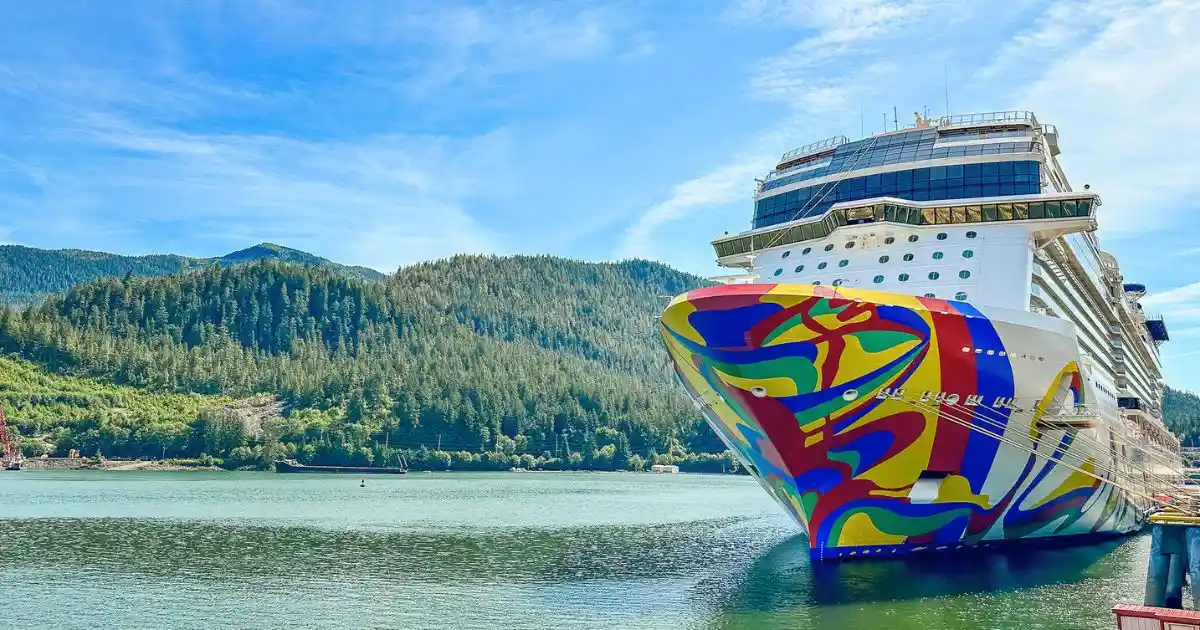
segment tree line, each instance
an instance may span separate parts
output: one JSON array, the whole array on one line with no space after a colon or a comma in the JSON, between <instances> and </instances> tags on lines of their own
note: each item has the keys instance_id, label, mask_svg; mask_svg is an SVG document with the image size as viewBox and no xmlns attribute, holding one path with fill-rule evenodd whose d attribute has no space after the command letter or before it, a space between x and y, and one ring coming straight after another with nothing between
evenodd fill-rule
<instances>
[{"instance_id":1,"label":"tree line","mask_svg":"<svg viewBox=\"0 0 1200 630\"><path fill-rule=\"evenodd\" d=\"M200 396L199 409L173 402L179 413L131 412L115 405L79 405L67 421L38 404L21 404L13 416L25 442L59 456L69 448L116 457L210 457L238 466L259 466L281 456L315 464L393 464L403 457L420 466L440 468L554 467L569 468L640 468L654 461L679 463L694 469L731 469L733 459L669 376L655 321L664 297L701 285L701 280L654 263L587 264L549 257L461 256L403 269L381 282L360 281L324 268L265 262L156 277L107 278L78 285L36 307L0 310L0 350L33 363L49 376L89 379L98 386L162 396ZM281 402L283 413L249 424L236 403L266 394Z\"/></svg>"}]
</instances>

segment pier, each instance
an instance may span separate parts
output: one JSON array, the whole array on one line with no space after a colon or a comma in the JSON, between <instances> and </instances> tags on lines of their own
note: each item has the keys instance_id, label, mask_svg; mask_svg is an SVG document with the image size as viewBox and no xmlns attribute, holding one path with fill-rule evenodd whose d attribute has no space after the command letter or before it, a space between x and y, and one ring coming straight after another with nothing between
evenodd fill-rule
<instances>
[{"instance_id":1,"label":"pier","mask_svg":"<svg viewBox=\"0 0 1200 630\"><path fill-rule=\"evenodd\" d=\"M1200 516L1197 512L1200 507L1200 497L1191 486L1183 485L1180 493L1174 498L1177 504L1158 511L1149 518L1152 530L1151 548L1148 561L1144 601L1142 605L1120 604L1113 608L1120 630L1200 630L1200 553ZM1185 607L1184 596L1184 583L1191 583L1191 595L1189 605Z\"/></svg>"}]
</instances>

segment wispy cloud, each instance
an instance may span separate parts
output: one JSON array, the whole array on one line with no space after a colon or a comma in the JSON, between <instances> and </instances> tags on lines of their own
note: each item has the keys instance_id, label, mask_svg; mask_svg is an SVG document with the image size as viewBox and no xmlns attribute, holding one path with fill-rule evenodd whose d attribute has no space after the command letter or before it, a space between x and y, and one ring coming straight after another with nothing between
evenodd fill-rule
<instances>
[{"instance_id":1,"label":"wispy cloud","mask_svg":"<svg viewBox=\"0 0 1200 630\"><path fill-rule=\"evenodd\" d=\"M1099 221L1106 233L1137 233L1167 228L1181 212L1192 208L1181 201L1200 186L1194 175L1200 168L1200 155L1192 148L1200 143L1200 120L1192 104L1200 100L1200 86L1194 79L1200 72L1200 53L1192 35L1200 26L1200 4L1184 0L1165 0L1150 3L1092 0L1053 3L1038 23L1039 27L1012 40L1016 49L1031 44L1040 60L1053 60L1047 65L1035 65L1042 73L1020 90L1014 102L1026 103L1048 122L1071 121L1063 139L1066 162L1076 184L1091 183L1106 201Z\"/></svg>"},{"instance_id":2,"label":"wispy cloud","mask_svg":"<svg viewBox=\"0 0 1200 630\"><path fill-rule=\"evenodd\" d=\"M859 118L861 101L902 71L894 62L872 56L870 51L896 37L912 33L903 26L919 19L938 4L932 1L892 2L881 0L842 0L830 3L813 0L743 0L732 5L721 17L729 23L755 27L785 27L800 33L799 39L783 52L753 62L748 80L748 93L759 100L783 104L785 110L774 124L749 139L732 159L673 187L666 199L646 209L626 230L615 251L616 257L664 257L655 240L656 232L668 224L690 218L705 209L743 199L748 206L753 177L766 173L789 144L819 137L833 125ZM909 54L916 54L921 46L914 43Z\"/></svg>"},{"instance_id":3,"label":"wispy cloud","mask_svg":"<svg viewBox=\"0 0 1200 630\"><path fill-rule=\"evenodd\" d=\"M247 1L190 5L162 3L139 15L93 15L139 54L116 54L70 33L75 26L86 32L87 17L40 34L53 54L30 54L0 44L0 91L0 131L21 159L0 153L0 202L17 215L7 228L11 233L47 235L46 242L139 251L173 249L210 254L258 240L277 240L346 262L388 269L404 263L462 252L509 252L510 236L484 224L474 209L511 187L503 181L514 158L511 136L504 123L485 120L451 126L406 120L413 96L427 99L453 86L452 109L489 100L462 86L606 54L653 55L654 39L613 5L584 1L540 5L500 3ZM223 37L251 47L258 57L243 59L231 48L203 52L192 45L196 38L219 45ZM14 23L38 24L42 18L30 7ZM265 57L272 63L262 71L241 68ZM356 51L352 61L337 63L346 50ZM421 113L436 120L438 106Z\"/></svg>"}]
</instances>

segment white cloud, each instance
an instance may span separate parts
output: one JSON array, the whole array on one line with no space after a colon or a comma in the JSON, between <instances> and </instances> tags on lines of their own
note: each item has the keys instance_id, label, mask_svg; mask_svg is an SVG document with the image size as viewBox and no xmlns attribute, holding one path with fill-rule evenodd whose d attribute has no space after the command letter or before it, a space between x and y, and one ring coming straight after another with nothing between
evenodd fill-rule
<instances>
[{"instance_id":1,"label":"white cloud","mask_svg":"<svg viewBox=\"0 0 1200 630\"><path fill-rule=\"evenodd\" d=\"M1200 101L1200 47L1195 46L1193 34L1200 28L1200 3L1181 0L1164 0L1148 6L1095 0L1088 2L1061 2L1052 6L1047 15L1054 15L1054 23L1100 24L1061 39L1058 49L1052 49L1057 27L1018 37L1041 41L1039 60L1053 60L1037 79L1019 92L1014 102L1033 109L1047 122L1055 123L1063 133L1064 163L1076 186L1089 182L1105 201L1099 220L1106 233L1134 233L1167 228L1179 211L1192 209L1182 201L1200 186L1194 174L1200 171L1200 154L1194 150L1200 142L1200 121L1194 104Z\"/></svg>"},{"instance_id":2,"label":"white cloud","mask_svg":"<svg viewBox=\"0 0 1200 630\"><path fill-rule=\"evenodd\" d=\"M654 250L652 239L655 231L662 226L685 217L696 209L750 198L754 189L746 184L763 171L763 164L771 158L766 155L748 156L720 167L703 175L676 185L668 199L650 208L631 226L626 230L615 254L617 259L634 258L649 258Z\"/></svg>"},{"instance_id":3,"label":"white cloud","mask_svg":"<svg viewBox=\"0 0 1200 630\"><path fill-rule=\"evenodd\" d=\"M756 135L729 161L673 187L667 199L646 209L624 233L615 251L615 257L662 257L655 243L655 233L667 224L695 217L699 210L740 200L750 201L754 177L764 175L773 165L776 158L799 138L817 139L823 126L848 118L858 118L861 95L872 92L885 76L900 74L894 63L869 58L854 69L834 62L862 56L878 43L905 33L904 25L920 17L938 4L931 0L900 2L877 0L742 0L731 7L722 17L728 22L787 26L803 33L798 42L782 53L754 62L749 82L750 92L759 99L783 103L788 109L781 122Z\"/></svg>"},{"instance_id":4,"label":"white cloud","mask_svg":"<svg viewBox=\"0 0 1200 630\"><path fill-rule=\"evenodd\" d=\"M1149 306L1160 308L1165 306L1182 304L1192 302L1200 299L1200 281L1189 284L1159 293L1149 295L1141 299L1141 303L1145 306Z\"/></svg>"},{"instance_id":5,"label":"white cloud","mask_svg":"<svg viewBox=\"0 0 1200 630\"><path fill-rule=\"evenodd\" d=\"M202 232L192 235L219 242L279 241L295 247L315 249L340 262L369 265L388 270L402 263L440 257L459 252L496 252L505 249L501 237L481 227L462 205L481 193L474 180L462 174L483 169L504 150L504 133L457 139L386 135L352 141L302 141L278 136L201 134L136 124L112 117L95 117L78 140L77 151L106 157L57 169L47 186L55 192L40 202L41 210L63 216L91 216L100 224L106 216L117 223L140 222L162 225L182 222Z\"/></svg>"}]
</instances>

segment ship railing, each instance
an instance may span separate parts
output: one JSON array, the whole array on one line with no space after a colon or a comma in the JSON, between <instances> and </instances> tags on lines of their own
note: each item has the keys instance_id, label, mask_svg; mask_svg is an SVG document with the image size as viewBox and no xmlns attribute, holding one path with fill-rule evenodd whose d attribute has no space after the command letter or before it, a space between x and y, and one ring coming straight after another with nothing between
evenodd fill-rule
<instances>
[{"instance_id":1,"label":"ship railing","mask_svg":"<svg viewBox=\"0 0 1200 630\"><path fill-rule=\"evenodd\" d=\"M848 136L838 135L800 147L784 153L778 163L782 164L797 158L826 149L835 147L849 142Z\"/></svg>"},{"instance_id":2,"label":"ship railing","mask_svg":"<svg viewBox=\"0 0 1200 630\"><path fill-rule=\"evenodd\" d=\"M939 129L990 124L1011 123L1022 123L1037 127L1038 123L1032 111L1002 111L946 116L940 118L937 125Z\"/></svg>"}]
</instances>

